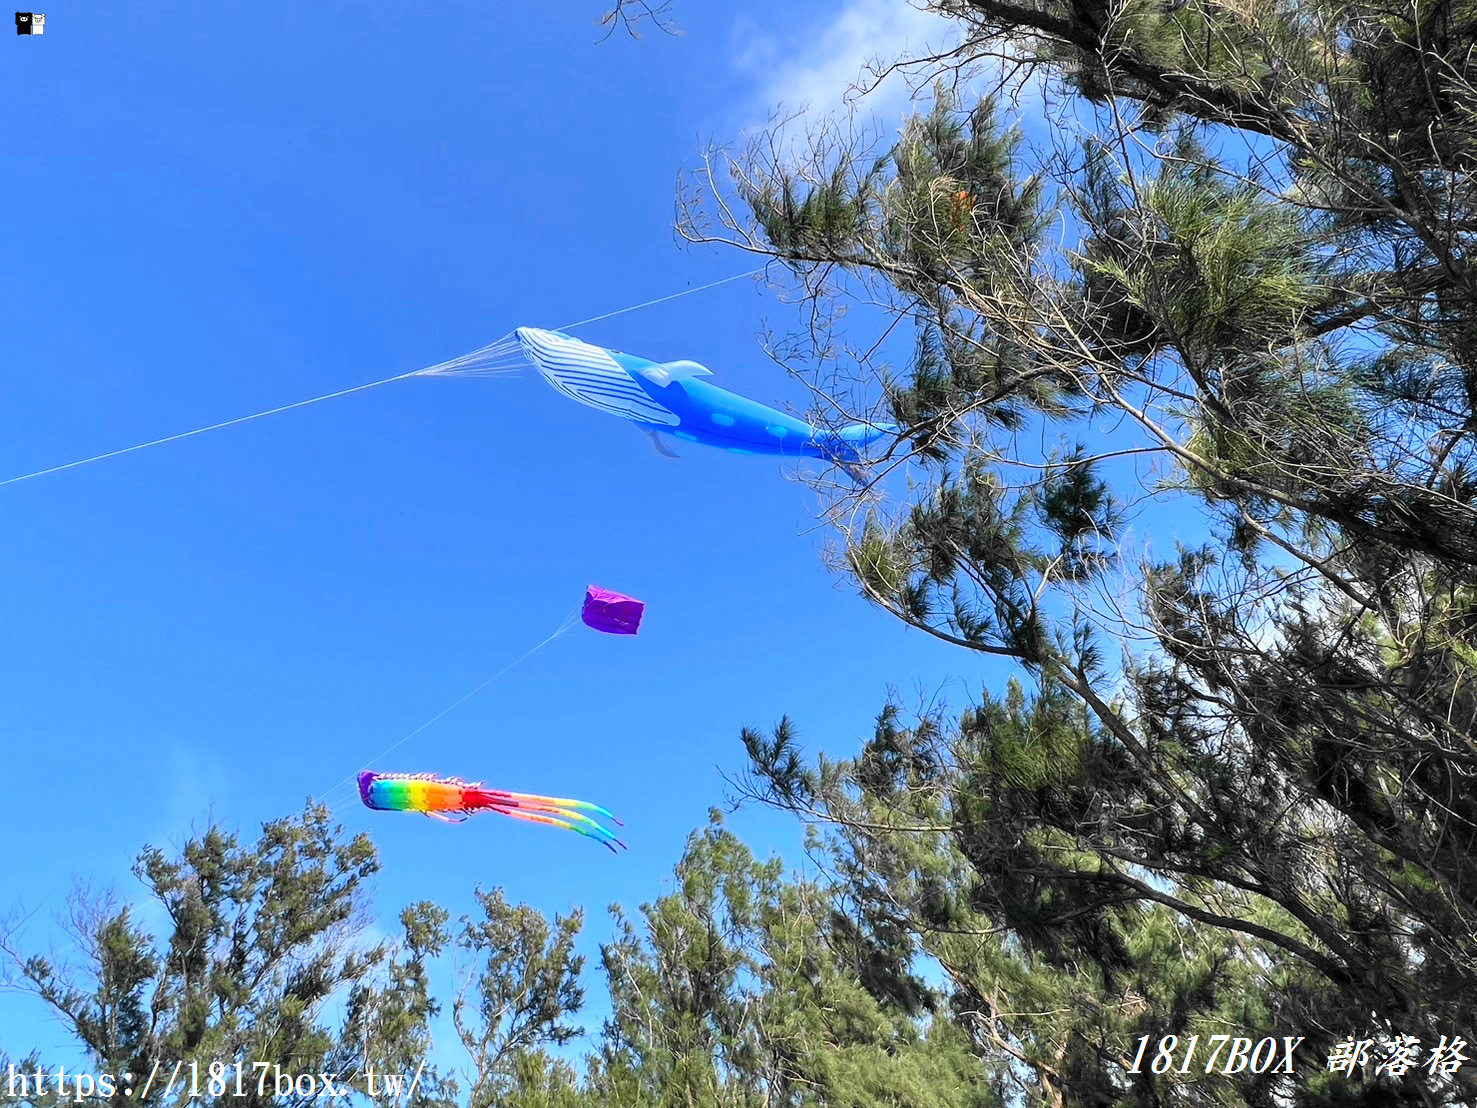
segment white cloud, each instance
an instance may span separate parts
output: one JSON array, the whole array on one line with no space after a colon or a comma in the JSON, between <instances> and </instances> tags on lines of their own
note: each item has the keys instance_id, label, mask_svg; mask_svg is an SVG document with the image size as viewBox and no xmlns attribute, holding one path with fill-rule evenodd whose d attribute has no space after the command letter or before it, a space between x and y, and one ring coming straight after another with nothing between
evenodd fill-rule
<instances>
[{"instance_id":1,"label":"white cloud","mask_svg":"<svg viewBox=\"0 0 1477 1108\"><path fill-rule=\"evenodd\" d=\"M878 85L869 71L904 58L924 57L959 41L959 24L904 0L848 0L828 23L796 33L788 28L783 40L749 20L736 30L740 45L735 65L755 80L753 100L745 111L756 125L777 109L786 115L804 110L810 118L841 115L854 110L865 116L898 117L912 93L906 74L893 72ZM870 90L858 100L859 89Z\"/></svg>"}]
</instances>

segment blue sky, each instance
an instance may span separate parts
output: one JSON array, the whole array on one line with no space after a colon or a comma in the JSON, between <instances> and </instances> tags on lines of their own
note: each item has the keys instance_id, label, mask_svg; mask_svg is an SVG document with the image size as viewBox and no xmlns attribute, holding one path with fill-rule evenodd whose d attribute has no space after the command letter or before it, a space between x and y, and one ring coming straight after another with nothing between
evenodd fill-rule
<instances>
[{"instance_id":1,"label":"blue sky","mask_svg":"<svg viewBox=\"0 0 1477 1108\"><path fill-rule=\"evenodd\" d=\"M260 822L293 812L546 636L594 582L644 598L650 607L638 639L569 633L399 750L379 768L479 776L498 786L592 798L624 817L632 852L616 858L577 837L489 817L458 827L344 806L346 826L369 831L384 857L377 902L386 927L407 901L431 897L460 915L478 883L550 912L588 905L587 950L609 932L602 906L657 896L686 836L724 796L720 772L743 768L738 730L793 714L809 742L845 752L865 733L890 684L975 688L1002 673L904 628L839 586L821 563L811 497L778 463L688 448L672 463L627 424L572 405L533 378L412 381L0 489L0 721L14 775L0 817L9 905L35 913L22 938L44 948L74 878L135 894L127 866L145 842L175 843L212 816L252 837ZM327 3L278 10L226 1L209 5L48 4L45 37L4 41L0 82L12 127L0 154L0 192L7 209L0 479L407 371L483 346L518 325L556 326L753 268L742 254L681 248L671 232L675 178L710 138L732 139L777 102L838 96L867 55L900 47L923 24L890 1L676 5L683 36L597 39L601 0L546 5ZM662 359L696 357L736 392L804 406L804 392L763 357L755 333L794 319L764 288L739 282L589 327L581 337ZM67 1038L22 997L0 993L0 1048L69 1056ZM797 841L790 823L752 812L733 823L760 854Z\"/></svg>"}]
</instances>

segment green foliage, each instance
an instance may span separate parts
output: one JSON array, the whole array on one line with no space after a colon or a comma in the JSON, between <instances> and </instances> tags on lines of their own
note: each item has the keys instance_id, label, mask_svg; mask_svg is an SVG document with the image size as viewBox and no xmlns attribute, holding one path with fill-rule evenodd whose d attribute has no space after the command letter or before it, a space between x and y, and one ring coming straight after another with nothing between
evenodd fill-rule
<instances>
[{"instance_id":1,"label":"green foliage","mask_svg":"<svg viewBox=\"0 0 1477 1108\"><path fill-rule=\"evenodd\" d=\"M167 921L164 934L155 936L138 923L139 911L113 897L79 897L71 907L78 965L6 947L14 962L13 980L45 1003L102 1072L149 1074L155 1065L196 1064L203 1074L212 1063L271 1063L293 1073L331 1073L353 1082L369 1045L380 1051L375 1062L425 1056L426 1022L435 1013L419 962L441 946L444 916L425 904L405 913L405 951L397 958L386 944L369 945L361 936L368 907L367 884L379 865L366 836L346 838L322 807L309 807L300 817L266 823L257 842L249 845L214 825L187 842L175 857L148 846L134 868L153 908ZM295 1103L300 1098L259 1094L254 1083L244 1098L205 1098L238 1105ZM166 1104L163 1081L142 1101L117 1088L114 1104ZM437 1104L437 1082L431 1073L420 1104ZM328 1015L335 999L346 1002L343 1018Z\"/></svg>"},{"instance_id":2,"label":"green foliage","mask_svg":"<svg viewBox=\"0 0 1477 1108\"><path fill-rule=\"evenodd\" d=\"M886 1105L892 1108L992 1108L1002 1104L991 1078L992 1066L975 1057L965 1036L948 1022L923 1023L882 996L852 959L869 944L829 889L806 879L785 877L777 861L761 863L714 817L708 831L694 834L676 871L677 890L641 908L642 927L619 915L620 937L603 952L614 1004L596 1090L605 1103L652 1105Z\"/></svg>"},{"instance_id":3,"label":"green foliage","mask_svg":"<svg viewBox=\"0 0 1477 1108\"><path fill-rule=\"evenodd\" d=\"M612 1011L581 1072L566 1049L582 1031L571 1021L581 1008L580 912L549 918L526 905L511 905L500 891L476 891L478 913L463 918L453 936L445 909L422 901L401 912L402 942L373 948L348 990L342 1026L315 1023L324 1054L280 1054L277 1063L294 1072L335 1072L366 1094L366 1083L351 1073L355 1058L372 1060L377 1071L422 1072L414 1105L510 1105L519 1108L578 1108L586 1104L921 1108L1001 1108L998 1062L980 1058L964 1029L938 1017L937 997L911 973L911 941L882 917L856 915L836 885L785 873L778 860L758 861L714 814L706 831L694 833L674 873L674 891L639 909L639 925L616 909L617 937L602 949ZM299 902L296 889L349 891L329 857L355 863L352 896L363 896L374 858L363 840L339 841L316 809L300 824L271 824L258 849L243 848L218 828L186 846L181 863L147 852L149 870L169 889L213 857L222 889L227 874L271 871L271 886L253 889L259 903L274 905L272 919L313 950L343 936L311 932L311 925L345 918L342 904ZM152 940L127 926L128 910L117 910L87 939L109 969L89 1001L110 1012L125 1009L141 973L157 982L164 966L143 954ZM311 1006L276 995L261 1006L211 1004L201 1049L215 1049L228 1025L247 1043L273 1042L285 1015L307 1017ZM436 1071L430 1023L442 1009L430 962L448 949L457 956L449 1013L468 1062L460 1084ZM290 978L299 959L277 963L263 954L263 979ZM9 1102L47 1108L62 1102L51 1090ZM100 1059L89 1039L107 1019L80 1026L79 1040ZM256 1102L293 1104L270 1088ZM56 1007L58 997L32 981L33 990ZM33 1056L17 1064L32 1071L43 1063ZM116 971L125 964L139 967L133 978Z\"/></svg>"},{"instance_id":4,"label":"green foliage","mask_svg":"<svg viewBox=\"0 0 1477 1108\"><path fill-rule=\"evenodd\" d=\"M572 1084L563 1070L550 1070L541 1048L565 1044L579 1034L579 1027L565 1021L578 1012L585 994L577 982L584 960L573 951L583 921L582 910L550 921L530 906L508 904L501 891L476 891L482 919L464 918L456 947L478 967L476 974L468 972L452 1006L453 1023L473 1065L468 1104L473 1108L519 1101L553 1106L563 1102Z\"/></svg>"},{"instance_id":5,"label":"green foliage","mask_svg":"<svg viewBox=\"0 0 1477 1108\"><path fill-rule=\"evenodd\" d=\"M1005 52L1072 104L1084 131L1030 147L998 117L996 92L969 108L941 89L883 150L852 143L830 188L851 206L845 236L798 236L778 209L731 221L732 241L790 265L800 278L839 269L859 280L810 283L817 318L840 318L825 298L856 287L895 310L888 334L915 333L909 368L882 381L910 466L907 492L872 500L847 535L847 567L867 597L900 619L969 651L1016 660L1034 682L951 715L926 712L906 726L892 707L854 759L807 762L788 718L783 736L744 732L760 797L835 827L823 840L854 904L941 963L952 1018L984 1053L1012 1057L1021 1095L1037 1104L1471 1103L1475 1075L1332 1078L1315 1061L1343 1036L1371 1034L1370 1012L1433 1045L1460 1023L1477 988L1477 813L1473 663L1477 661L1477 278L1469 239L1477 221L1477 8L1464 0L1425 0L1400 10L1355 3L949 0L937 8L962 20L952 89L969 88L974 58ZM1306 1033L1300 1076L1128 1075L1123 1054L1139 1035L1213 1034L1212 1028ZM1176 545L1155 531L1210 529L1216 540L1153 562L1117 547L1140 522L1160 550ZM758 143L735 176L767 186L797 180L795 167ZM1162 516L1134 515L1152 497Z\"/></svg>"},{"instance_id":6,"label":"green foliage","mask_svg":"<svg viewBox=\"0 0 1477 1108\"><path fill-rule=\"evenodd\" d=\"M1173 347L1187 364L1214 364L1229 352L1285 343L1320 297L1317 260L1309 254L1301 212L1267 197L1265 185L1255 180L1232 182L1213 171L1199 145L1188 133L1182 136L1173 159L1134 196L1111 195L1103 184L1084 198L1080 213L1093 225L1082 267L1099 279L1092 286L1095 297L1117 297L1153 322L1159 340ZM1098 162L1094 171L1106 173L1106 163Z\"/></svg>"}]
</instances>

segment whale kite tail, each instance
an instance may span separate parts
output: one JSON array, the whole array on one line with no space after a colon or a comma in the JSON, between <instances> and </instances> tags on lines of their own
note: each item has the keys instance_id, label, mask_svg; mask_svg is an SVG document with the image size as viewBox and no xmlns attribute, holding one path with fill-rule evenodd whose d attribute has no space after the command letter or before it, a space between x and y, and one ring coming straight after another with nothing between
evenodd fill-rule
<instances>
[{"instance_id":1,"label":"whale kite tail","mask_svg":"<svg viewBox=\"0 0 1477 1108\"><path fill-rule=\"evenodd\" d=\"M893 424L855 423L836 429L817 432L813 441L823 455L842 470L857 488L865 493L874 482L874 475L864 456L865 449L875 443L896 433L898 428Z\"/></svg>"},{"instance_id":2,"label":"whale kite tail","mask_svg":"<svg viewBox=\"0 0 1477 1108\"><path fill-rule=\"evenodd\" d=\"M817 432L814 439L815 445L835 463L855 466L863 462L863 450L875 443L896 433L899 429L892 424L854 423L835 430L822 430Z\"/></svg>"}]
</instances>

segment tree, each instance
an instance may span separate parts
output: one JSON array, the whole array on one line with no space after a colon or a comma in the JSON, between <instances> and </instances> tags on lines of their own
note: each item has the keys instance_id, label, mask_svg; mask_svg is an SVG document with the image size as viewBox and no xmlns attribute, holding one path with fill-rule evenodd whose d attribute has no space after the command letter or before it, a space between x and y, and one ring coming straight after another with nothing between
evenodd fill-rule
<instances>
[{"instance_id":1,"label":"tree","mask_svg":"<svg viewBox=\"0 0 1477 1108\"><path fill-rule=\"evenodd\" d=\"M560 1052L582 1033L573 1020L583 1003L582 958L574 952L583 913L547 918L527 905L511 905L500 890L477 892L478 914L464 917L453 939L446 909L423 901L401 912L402 941L374 945L353 941L375 855L363 836L345 840L320 807L298 819L269 824L251 848L214 826L185 845L177 859L146 849L137 868L174 925L162 942L129 923L148 907L95 900L75 934L86 965L66 969L36 955L17 961L19 977L65 1020L100 1073L139 1075L100 1095L111 1103L172 1103L198 1085L200 1102L288 1105L325 1097L321 1079L311 1095L296 1082L278 1088L273 1065L291 1077L330 1075L335 1087L418 1108L448 1105L577 1108L587 1104L895 1108L1001 1108L1003 1069L982 1061L932 989L894 964L908 947L859 928L833 883L785 874L778 859L761 862L713 815L709 828L693 834L675 873L678 889L641 908L642 931L616 909L617 939L602 950L612 1009L595 1049L581 1060ZM431 1023L441 1011L429 964L451 946L458 955L450 1021L471 1062L464 1083L439 1075L433 1065ZM56 1066L34 1055L15 1065L29 1079L6 1102L48 1108L73 1102L82 1089L56 1086ZM385 1073L420 1074L414 1093L386 1085ZM889 992L875 983L900 973L908 983ZM246 1067L240 1094L231 1067L239 1059ZM163 1067L156 1083L143 1080L157 1061ZM270 1071L263 1087L256 1063Z\"/></svg>"},{"instance_id":2,"label":"tree","mask_svg":"<svg viewBox=\"0 0 1477 1108\"><path fill-rule=\"evenodd\" d=\"M623 29L633 38L640 38L639 28L642 24L651 23L667 34L678 34L670 15L671 4L666 0L615 0L614 6L603 14L599 21L601 25L608 28L607 37L617 29Z\"/></svg>"},{"instance_id":3,"label":"tree","mask_svg":"<svg viewBox=\"0 0 1477 1108\"><path fill-rule=\"evenodd\" d=\"M578 982L584 959L572 953L583 919L582 911L555 918L552 928L546 918L527 905L509 905L500 890L478 891L477 898L483 914L481 921L464 918L457 949L473 958L476 969L458 967L462 983L452 1007L455 1028L472 1061L468 1103L471 1108L509 1104L557 1104L573 1086L565 1070L541 1051L545 1045L563 1045L580 1033L576 1026L563 1022L579 1011L584 996Z\"/></svg>"},{"instance_id":4,"label":"tree","mask_svg":"<svg viewBox=\"0 0 1477 1108\"><path fill-rule=\"evenodd\" d=\"M946 965L960 1019L1019 1060L1027 1087L1044 1103L1420 1103L1465 1103L1477 1089L1475 1072L1329 1075L1322 1061L1344 1036L1369 1034L1370 1013L1429 1048L1457 1033L1477 983L1477 757L1474 429L1477 425L1477 295L1469 241L1477 227L1472 12L1443 0L1392 8L1317 0L1229 5L1211 0L938 0L966 31L950 87L980 87L979 58L995 58L1067 103L1044 150L1004 123L996 89L965 105L944 89L886 150L823 131L799 160L771 136L734 158L712 157L685 207L683 231L693 241L725 241L784 262L814 300L815 354L826 368L853 359L905 429L887 463L913 462L914 488L850 504L843 565L867 597L894 616L968 651L1014 659L1030 681L950 719L925 714L905 727L894 705L858 759L808 764L789 725L746 737L765 799L841 826L833 845L875 918L905 929ZM1292 1078L1127 1074L1136 1036L1204 1033L1211 1028L1307 1036ZM906 373L885 374L828 310L846 295L871 301L917 336ZM1167 560L1136 559L1119 545L1149 499L1203 519L1215 538Z\"/></svg>"},{"instance_id":5,"label":"tree","mask_svg":"<svg viewBox=\"0 0 1477 1108\"><path fill-rule=\"evenodd\" d=\"M7 938L11 981L40 998L83 1047L99 1072L137 1075L131 1089L119 1082L109 1100L116 1106L172 1104L184 1086L146 1080L156 1067L196 1069L204 1103L304 1105L314 1099L299 1090L280 1096L270 1082L262 1090L251 1064L266 1063L294 1076L328 1074L336 1085L363 1084L363 1057L372 1048L379 1063L423 1056L428 1020L437 1012L428 991L422 960L440 948L444 915L430 905L414 905L402 918L407 940L398 955L386 944L364 942L367 881L379 867L373 847L363 834L348 839L323 807L309 807L297 818L269 822L253 846L212 825L171 857L157 847L146 847L133 870L168 923L157 938L139 922L141 911L113 895L74 897L69 922L75 949L58 957L24 954ZM234 1073L228 1096L208 1087L212 1066L238 1061L247 1066L242 1096L235 1096ZM434 1072L423 1077L420 1105L440 1104ZM345 1016L334 1021L327 1009L335 998L345 1001Z\"/></svg>"},{"instance_id":6,"label":"tree","mask_svg":"<svg viewBox=\"0 0 1477 1108\"><path fill-rule=\"evenodd\" d=\"M758 862L714 812L708 830L694 833L676 870L677 890L642 908L644 936L618 912L619 936L602 952L614 1008L605 1030L605 1048L591 1088L598 1102L683 1108L834 1105L922 1108L998 1108L1001 1104L994 1073L971 1056L963 1037L948 1020L926 1023L914 1011L880 1000L865 987L844 922L845 914L830 888L805 879L785 877L779 861Z\"/></svg>"},{"instance_id":7,"label":"tree","mask_svg":"<svg viewBox=\"0 0 1477 1108\"><path fill-rule=\"evenodd\" d=\"M458 1103L456 1080L442 1077L428 1062L433 1044L430 1023L443 1009L434 997L429 965L444 950L449 940L446 909L424 900L403 909L398 920L404 937L396 950L390 950L376 977L359 982L350 993L344 1025L360 1034L358 1059L345 1058L341 1071L357 1076L355 1084L379 1101L385 1098L384 1082L370 1090L369 1071L371 1066L381 1073L399 1075L418 1074L420 1080L410 1079L415 1091L403 1100L392 1095L397 1108L437 1108Z\"/></svg>"}]
</instances>

